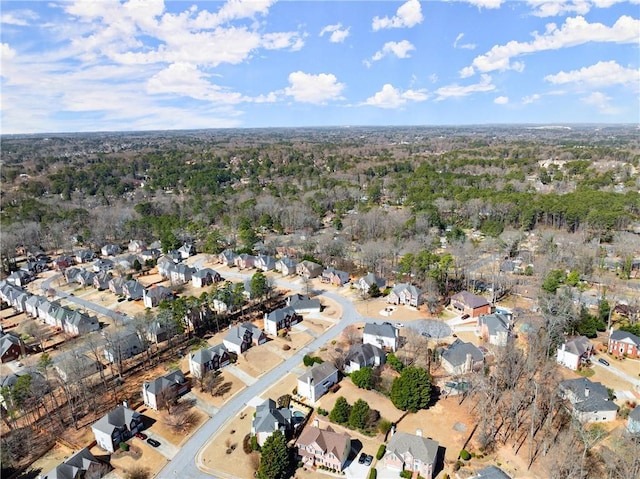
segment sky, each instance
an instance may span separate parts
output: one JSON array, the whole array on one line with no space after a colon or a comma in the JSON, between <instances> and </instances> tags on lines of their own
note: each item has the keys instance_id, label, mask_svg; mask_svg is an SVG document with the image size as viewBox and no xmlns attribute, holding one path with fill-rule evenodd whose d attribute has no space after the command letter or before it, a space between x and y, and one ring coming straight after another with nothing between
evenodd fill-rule
<instances>
[{"instance_id":1,"label":"sky","mask_svg":"<svg viewBox=\"0 0 640 479\"><path fill-rule=\"evenodd\" d=\"M617 123L640 123L640 0L565 0L317 1L229 0L225 2L209 1L118 0L65 1L0 1L0 133L27 133L317 126Z\"/></svg>"}]
</instances>

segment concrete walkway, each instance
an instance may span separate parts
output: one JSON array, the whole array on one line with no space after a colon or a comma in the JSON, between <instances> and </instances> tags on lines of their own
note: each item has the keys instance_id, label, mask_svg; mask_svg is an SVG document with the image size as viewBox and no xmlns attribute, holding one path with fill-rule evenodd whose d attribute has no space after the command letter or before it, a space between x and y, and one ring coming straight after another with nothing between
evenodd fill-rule
<instances>
[{"instance_id":1,"label":"concrete walkway","mask_svg":"<svg viewBox=\"0 0 640 479\"><path fill-rule=\"evenodd\" d=\"M212 417L219 412L219 408L215 407L204 401L192 392L189 392L182 396L188 400L193 401L198 408L202 410L211 417Z\"/></svg>"},{"instance_id":2,"label":"concrete walkway","mask_svg":"<svg viewBox=\"0 0 640 479\"><path fill-rule=\"evenodd\" d=\"M256 383L257 379L243 371L237 365L231 365L224 368L224 372L228 372L235 376L248 386L250 386Z\"/></svg>"}]
</instances>

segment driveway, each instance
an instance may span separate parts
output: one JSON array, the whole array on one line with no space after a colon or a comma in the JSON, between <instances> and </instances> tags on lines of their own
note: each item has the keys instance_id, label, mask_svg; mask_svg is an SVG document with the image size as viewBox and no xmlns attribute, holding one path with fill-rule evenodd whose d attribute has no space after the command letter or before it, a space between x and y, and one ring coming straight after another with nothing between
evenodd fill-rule
<instances>
[{"instance_id":1,"label":"driveway","mask_svg":"<svg viewBox=\"0 0 640 479\"><path fill-rule=\"evenodd\" d=\"M364 479L369 477L369 470L371 466L367 466L363 464L358 464L359 453L358 456L344 469L345 475L348 479Z\"/></svg>"}]
</instances>

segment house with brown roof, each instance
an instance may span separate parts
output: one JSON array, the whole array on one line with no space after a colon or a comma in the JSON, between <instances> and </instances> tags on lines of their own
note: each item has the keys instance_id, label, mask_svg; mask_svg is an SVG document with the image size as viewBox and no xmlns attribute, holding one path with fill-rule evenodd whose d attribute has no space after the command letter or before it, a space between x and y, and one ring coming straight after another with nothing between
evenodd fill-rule
<instances>
[{"instance_id":1,"label":"house with brown roof","mask_svg":"<svg viewBox=\"0 0 640 479\"><path fill-rule=\"evenodd\" d=\"M296 442L297 453L304 464L310 466L324 466L340 472L344 469L351 450L351 438L345 434L338 433L329 427L323 430L316 426L312 426L305 429Z\"/></svg>"},{"instance_id":2,"label":"house with brown roof","mask_svg":"<svg viewBox=\"0 0 640 479\"><path fill-rule=\"evenodd\" d=\"M463 291L456 294L451 297L451 305L455 309L463 314L468 314L471 318L475 318L481 315L491 313L491 305L484 297L476 295L467 291Z\"/></svg>"},{"instance_id":3,"label":"house with brown roof","mask_svg":"<svg viewBox=\"0 0 640 479\"><path fill-rule=\"evenodd\" d=\"M316 278L322 274L323 269L321 265L314 262L308 260L304 260L297 264L296 269L296 274L305 278L310 279Z\"/></svg>"}]
</instances>

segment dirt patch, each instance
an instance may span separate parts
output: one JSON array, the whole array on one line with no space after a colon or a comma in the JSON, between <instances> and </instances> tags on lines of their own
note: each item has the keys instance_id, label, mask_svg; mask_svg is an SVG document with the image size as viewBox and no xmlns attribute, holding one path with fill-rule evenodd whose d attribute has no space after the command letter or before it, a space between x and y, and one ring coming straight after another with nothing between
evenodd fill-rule
<instances>
[{"instance_id":1,"label":"dirt patch","mask_svg":"<svg viewBox=\"0 0 640 479\"><path fill-rule=\"evenodd\" d=\"M29 472L35 472L43 476L65 460L66 459L73 454L73 450L61 444L57 444L44 455L31 464L29 468Z\"/></svg>"},{"instance_id":2,"label":"dirt patch","mask_svg":"<svg viewBox=\"0 0 640 479\"><path fill-rule=\"evenodd\" d=\"M223 376L222 384L227 384L227 390L222 396L212 396L211 394L200 391L200 386L195 380L192 386L192 393L198 397L201 400L214 407L219 408L238 392L245 388L246 386L241 380L229 372L225 372L223 367L222 372L222 378Z\"/></svg>"},{"instance_id":3,"label":"dirt patch","mask_svg":"<svg viewBox=\"0 0 640 479\"><path fill-rule=\"evenodd\" d=\"M279 356L263 347L264 345L259 346L254 346L238 357L236 364L240 369L256 379L272 369L283 361L282 357Z\"/></svg>"},{"instance_id":4,"label":"dirt patch","mask_svg":"<svg viewBox=\"0 0 640 479\"><path fill-rule=\"evenodd\" d=\"M188 409L190 413L195 414L195 420L189 430L182 433L176 432L164 422L169 414L165 409L161 411L155 411L149 408L143 408L137 411L153 421L149 429L164 438L168 442L176 446L183 444L198 427L210 417L195 406ZM188 401L183 399L182 401Z\"/></svg>"},{"instance_id":5,"label":"dirt patch","mask_svg":"<svg viewBox=\"0 0 640 479\"><path fill-rule=\"evenodd\" d=\"M142 467L148 469L153 477L167 464L168 460L145 442L138 440L133 447L140 454L119 454L111 456L111 465L115 468L117 473L123 478L127 471L134 467ZM132 440L128 441L131 445Z\"/></svg>"},{"instance_id":6,"label":"dirt patch","mask_svg":"<svg viewBox=\"0 0 640 479\"><path fill-rule=\"evenodd\" d=\"M354 305L360 314L368 318L372 318L395 321L409 322L418 319L432 319L432 317L423 307L417 310L411 307L390 305L386 302L386 298L382 297L380 298L364 300L355 300ZM393 308L392 312L387 311L385 315L385 309Z\"/></svg>"},{"instance_id":7,"label":"dirt patch","mask_svg":"<svg viewBox=\"0 0 640 479\"><path fill-rule=\"evenodd\" d=\"M326 297L322 297L321 302L323 309L321 315L328 318L334 320L339 320L342 316L342 309L338 303Z\"/></svg>"}]
</instances>

